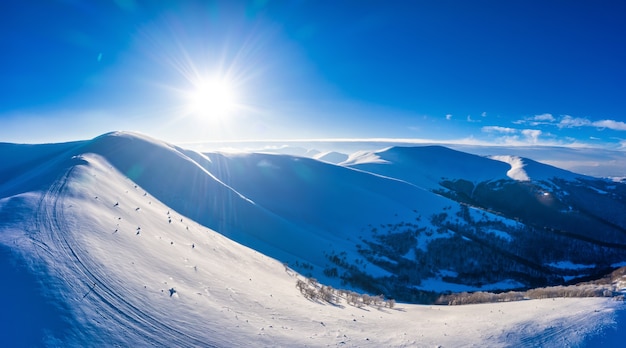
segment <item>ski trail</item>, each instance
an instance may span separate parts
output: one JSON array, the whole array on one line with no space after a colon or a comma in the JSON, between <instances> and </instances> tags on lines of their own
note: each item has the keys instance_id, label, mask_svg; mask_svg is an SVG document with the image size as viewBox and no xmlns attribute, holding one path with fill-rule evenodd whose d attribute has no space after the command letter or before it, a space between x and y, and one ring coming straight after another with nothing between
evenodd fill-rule
<instances>
[{"instance_id":1,"label":"ski trail","mask_svg":"<svg viewBox=\"0 0 626 348\"><path fill-rule=\"evenodd\" d=\"M123 283L109 278L102 266L83 249L80 242L73 237L79 231L71 231L64 223L64 216L63 195L74 167L70 167L41 197L36 213L36 220L37 230L46 234L41 237L47 241L42 244L51 245L62 253L59 257L74 261L74 268L61 275L67 285L74 294L86 294L73 300L99 302L102 305L96 305L101 316L115 321L123 328L129 330L127 337L138 336L144 343L154 346L171 346L184 347L203 346L212 347L210 343L182 331L173 326L163 322L139 308L119 294L126 292ZM128 341L137 341L131 337Z\"/></svg>"},{"instance_id":2,"label":"ski trail","mask_svg":"<svg viewBox=\"0 0 626 348\"><path fill-rule=\"evenodd\" d=\"M595 310L591 312L587 310L580 310L576 308L571 308L572 314L565 320L557 318L551 320L547 323L540 324L535 321L531 321L520 323L514 332L509 332L503 340L509 346L534 347L576 347L580 346L584 339L593 332L599 330L604 326L609 326L613 316L606 316L606 310ZM595 324L591 326L585 324L590 322Z\"/></svg>"}]
</instances>

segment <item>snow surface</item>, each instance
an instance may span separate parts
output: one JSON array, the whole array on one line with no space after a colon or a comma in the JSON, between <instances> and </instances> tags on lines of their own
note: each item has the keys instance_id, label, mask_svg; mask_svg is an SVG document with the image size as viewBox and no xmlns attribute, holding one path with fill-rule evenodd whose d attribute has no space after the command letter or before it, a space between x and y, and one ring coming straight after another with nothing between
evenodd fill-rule
<instances>
[{"instance_id":1,"label":"snow surface","mask_svg":"<svg viewBox=\"0 0 626 348\"><path fill-rule=\"evenodd\" d=\"M322 161L330 163L337 164L345 161L348 159L348 155L339 152L333 151L329 151L325 152L319 153L311 157L313 158Z\"/></svg>"},{"instance_id":2,"label":"snow surface","mask_svg":"<svg viewBox=\"0 0 626 348\"><path fill-rule=\"evenodd\" d=\"M623 327L624 304L601 298L540 300L455 307L398 304L395 309L355 308L342 301L334 305L306 300L294 285L300 276L278 261L228 238L180 213L154 196L152 190L165 192L181 185L175 178L181 168L204 174L195 178L211 193L254 212L254 222L269 222L276 226L271 213L257 203L261 195L272 193L252 186L244 193L237 191L205 169L216 162L198 153L182 152L166 144L132 134L109 134L129 140L117 142L122 151L114 153L102 148L102 139L55 148L53 152L40 154L28 166L0 163L0 269L7 292L1 301L0 346L11 346L210 346L220 347L257 346L425 347L442 346L552 346L585 345L590 337L610 346L619 342L610 336L614 326ZM176 156L179 166L166 173L152 172L150 160L167 161ZM273 249L257 235L247 241L267 250ZM143 161L129 164L132 151L143 151ZM367 182L372 179L356 174L351 178ZM135 150L129 143L149 144ZM135 181L131 177L150 186L151 190ZM219 207L204 204L203 210ZM344 194L354 190L348 185ZM214 226L229 227L225 222ZM118 168L136 169L122 172Z\"/></svg>"},{"instance_id":3,"label":"snow surface","mask_svg":"<svg viewBox=\"0 0 626 348\"><path fill-rule=\"evenodd\" d=\"M492 156L497 155L516 156L524 158L531 158L536 161L577 173L598 178L613 178L617 181L625 176L626 158L623 151L598 148L548 146L500 146L491 144L487 146L452 143L440 143L426 142L413 139L335 139L324 140L316 139L314 140L291 140L241 141L226 144L219 142L187 143L186 145L203 151L254 152L267 152L305 155L307 149L316 149L323 152L336 151L346 154L351 154L355 152L374 151L395 146L410 147L434 145L444 146L456 150L481 156ZM297 153L290 151L291 147L286 145L289 144L304 149ZM309 150L311 154L316 152L313 150Z\"/></svg>"},{"instance_id":4,"label":"snow surface","mask_svg":"<svg viewBox=\"0 0 626 348\"><path fill-rule=\"evenodd\" d=\"M346 161L339 164L346 166L378 174L403 180L427 189L437 189L442 180L448 180L463 179L475 183L508 179L506 172L509 166L498 161L449 149L441 146L423 146L419 147L393 147L373 152L363 152L354 154Z\"/></svg>"},{"instance_id":5,"label":"snow surface","mask_svg":"<svg viewBox=\"0 0 626 348\"><path fill-rule=\"evenodd\" d=\"M461 179L474 183L489 182L502 180L531 181L551 180L555 177L572 181L581 178L594 179L517 156L501 155L485 157L462 152L439 146L419 146L415 147L392 147L370 153L365 151L354 153L347 160L339 164L349 167L385 176L399 179L430 190L441 188L440 183L445 180L457 180Z\"/></svg>"},{"instance_id":6,"label":"snow surface","mask_svg":"<svg viewBox=\"0 0 626 348\"><path fill-rule=\"evenodd\" d=\"M502 155L490 156L492 159L504 162L510 165L511 167L509 171L507 171L507 176L518 181L543 181L552 179L556 177L572 181L583 178L591 179L593 178L588 177L534 161L529 159L516 156Z\"/></svg>"},{"instance_id":7,"label":"snow surface","mask_svg":"<svg viewBox=\"0 0 626 348\"><path fill-rule=\"evenodd\" d=\"M458 203L402 181L326 163L307 158L284 155L260 154L238 154L206 153L211 162L205 163L207 169L219 180L255 203L255 205L305 231L294 234L293 229L282 231L265 226L265 231L258 234L273 233L279 241L284 241L284 245L273 245L285 252L294 248L300 248L296 254L305 256L305 261L322 268L328 263L325 252L345 252L348 260L361 258L356 245L362 243L361 238L371 238L371 226L415 220L417 213L427 217L442 212L445 207L455 207L450 213L455 214L460 208ZM378 269L376 265L368 263L367 267L368 273L386 275L385 271ZM323 273L318 271L314 276L336 286L340 284L337 279L325 279ZM434 229L430 222L424 221L423 227ZM270 255L285 260L277 254Z\"/></svg>"}]
</instances>

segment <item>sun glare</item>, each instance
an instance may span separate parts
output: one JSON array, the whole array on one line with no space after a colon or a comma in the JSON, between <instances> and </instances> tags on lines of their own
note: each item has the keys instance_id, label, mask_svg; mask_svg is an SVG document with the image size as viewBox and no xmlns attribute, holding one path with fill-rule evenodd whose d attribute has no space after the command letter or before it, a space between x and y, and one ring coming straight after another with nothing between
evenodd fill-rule
<instances>
[{"instance_id":1,"label":"sun glare","mask_svg":"<svg viewBox=\"0 0 626 348\"><path fill-rule=\"evenodd\" d=\"M189 111L193 114L201 117L212 118L221 118L229 116L234 110L236 105L236 95L233 87L228 81L215 79L199 81L194 87L194 90L189 92Z\"/></svg>"}]
</instances>

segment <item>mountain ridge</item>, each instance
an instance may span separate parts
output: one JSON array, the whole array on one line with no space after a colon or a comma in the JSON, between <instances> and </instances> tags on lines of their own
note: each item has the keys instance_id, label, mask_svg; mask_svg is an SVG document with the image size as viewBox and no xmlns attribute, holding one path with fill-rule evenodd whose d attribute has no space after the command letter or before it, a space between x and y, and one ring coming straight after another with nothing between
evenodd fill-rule
<instances>
[{"instance_id":1,"label":"mountain ridge","mask_svg":"<svg viewBox=\"0 0 626 348\"><path fill-rule=\"evenodd\" d=\"M305 299L295 286L296 280L314 276L327 284L417 302L430 299L439 292L464 286L463 290L499 290L552 282L561 283L598 270L599 266L572 256L555 254L548 259L541 258L545 250L511 249L512 245L531 245L539 231L507 217L450 197L463 191L452 186L446 193L429 191L404 182L340 166L292 156L262 154L232 155L193 152L134 133L113 132L89 141L30 148L22 153L22 162L0 162L0 251L2 275L20 295L3 297L3 326L22 332L30 323L33 334L27 337L3 330L0 342L47 346L122 345L143 344L189 346L245 346L254 341L261 345L312 345L396 346L422 344L460 345L472 341L498 346L531 341L542 345L558 337L525 333L514 338L489 334L494 322L505 332L516 332L516 327L540 315L574 324L558 333L560 338L580 337L571 330L589 333L606 326L617 307L602 299L534 305L532 312L523 303L486 305L494 314L503 309L516 311L505 319L485 313L477 323L461 319L474 309L438 309L402 304L400 310L353 308L338 298L333 306ZM622 259L619 252L605 247L602 255L610 265ZM606 188L605 194L583 188L584 192L611 200L617 189ZM463 334L442 331L448 322L462 329ZM576 303L584 312L571 313L569 303ZM423 336L413 328L416 322L424 328ZM25 315L41 318L36 322L21 318ZM18 265L24 277L18 276L12 265ZM308 216L297 214L301 208L309 209ZM0 145L0 153L10 152L6 145ZM528 267L524 262L538 264L539 268Z\"/></svg>"},{"instance_id":2,"label":"mountain ridge","mask_svg":"<svg viewBox=\"0 0 626 348\"><path fill-rule=\"evenodd\" d=\"M534 179L516 180L510 177L511 164L500 160L465 153L439 146L411 147L392 147L372 153L358 155L348 162L336 165L298 156L256 153L241 154L205 153L188 150L142 135L126 132L111 132L87 141L62 145L59 160L52 157L41 165L54 167L54 161L66 161L63 166L70 166L86 152L101 155L129 179L175 210L192 219L233 239L290 265L299 271L333 285L383 293L403 300L420 301L421 295L400 294L410 288L436 292L456 289L470 278L470 289L505 289L558 284L572 278L573 271L557 269L553 275L545 265L571 260L563 258L573 246L602 250L610 256L602 263L588 255L577 255L577 263L596 264L595 272L603 272L624 259L619 256L626 247L625 222L591 210L578 196L610 191L613 183L575 174L525 159L519 159ZM460 259L451 264L442 260L432 248L457 250L465 239L472 242L463 248L492 256L508 265L499 271L500 277L489 276L483 280ZM565 243L544 260L515 239L530 243ZM626 207L619 184L611 194L598 193L595 199ZM587 231L594 226L603 226L602 235L588 235ZM586 277L595 271L579 270L580 277ZM513 253L506 250L517 244ZM562 176L552 180L552 173Z\"/></svg>"}]
</instances>

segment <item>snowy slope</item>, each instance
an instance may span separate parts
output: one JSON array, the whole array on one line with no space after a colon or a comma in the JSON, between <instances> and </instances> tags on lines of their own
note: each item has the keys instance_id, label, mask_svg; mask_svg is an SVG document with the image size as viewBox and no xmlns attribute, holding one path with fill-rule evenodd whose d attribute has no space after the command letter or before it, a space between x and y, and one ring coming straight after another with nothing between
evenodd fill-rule
<instances>
[{"instance_id":1,"label":"snowy slope","mask_svg":"<svg viewBox=\"0 0 626 348\"><path fill-rule=\"evenodd\" d=\"M0 340L2 346L42 345L47 346L210 346L223 347L246 346L434 346L504 346L517 345L558 346L583 343L589 335L609 330L620 304L604 299L566 299L457 307L437 307L399 304L397 309L356 308L341 302L336 306L306 300L295 287L297 275L275 260L232 241L184 216L159 200L102 155L106 150L88 141L78 155L63 151L59 157L41 159L35 169L23 171L38 186L15 180L12 185L3 184L0 202L0 225L1 265L18 265L24 276L16 276L9 267L2 267L2 277L14 295L4 296ZM220 188L226 197L241 197L231 189ZM161 185L172 185L166 179Z\"/></svg>"},{"instance_id":2,"label":"snowy slope","mask_svg":"<svg viewBox=\"0 0 626 348\"><path fill-rule=\"evenodd\" d=\"M78 151L98 153L109 160L112 165L164 203L188 217L258 251L293 265L303 265L298 269L309 268L307 273L332 284L339 285L339 280L327 277L322 271L329 266L327 254L343 252L351 259L361 258L356 248L365 239L369 239L371 234L367 226L414 220L417 212L424 216L431 216L450 206L460 207L456 202L395 179L389 179L306 158L286 155L258 154L204 154L175 147L151 138L135 134L117 132L104 135L84 144ZM369 272L376 274L387 274L372 264Z\"/></svg>"},{"instance_id":3,"label":"snowy slope","mask_svg":"<svg viewBox=\"0 0 626 348\"><path fill-rule=\"evenodd\" d=\"M459 208L455 202L409 184L304 158L284 155L258 154L233 155L205 154L182 149L142 135L114 131L91 140L64 146L57 156L48 156L39 163L35 161L40 155L32 154L35 165L20 176L10 175L11 164L5 171L8 181L0 187L0 191L11 196L16 188L23 188L26 193L32 183L48 184L49 178L56 178L60 170L81 162L75 157L87 153L99 154L127 177L173 209L194 220L258 251L292 265L298 269L336 286L342 283L339 278L327 276L324 272L329 266L328 254L343 253L346 258L370 264L368 272L375 276L388 275L387 271L363 259L358 250L359 244L371 238L372 231L368 226L414 220L418 214L428 217L452 206ZM430 226L429 221L424 221L424 226Z\"/></svg>"},{"instance_id":4,"label":"snowy slope","mask_svg":"<svg viewBox=\"0 0 626 348\"><path fill-rule=\"evenodd\" d=\"M517 220L536 228L548 228L574 234L583 238L600 238L603 243L619 242L622 249L626 246L626 216L618 213L626 209L626 186L609 180L586 176L517 156L503 155L487 157L477 156L438 146L394 147L374 152L364 152L355 154L342 165L380 175L405 181L475 207Z\"/></svg>"},{"instance_id":5,"label":"snowy slope","mask_svg":"<svg viewBox=\"0 0 626 348\"><path fill-rule=\"evenodd\" d=\"M292 249L290 244L283 245L286 241L275 236L298 232L302 229L287 222L281 217L273 214L225 184L204 168L210 160L200 153L185 150L145 136L132 133L116 132L101 136L87 143L80 152L92 152L104 156L115 167L132 180L172 208L179 211L186 216L208 227L219 231L229 237L248 245L254 245L255 249L285 259L290 251L298 254L297 245ZM313 245L319 245L320 241L311 238L309 242ZM278 245L277 251L272 245Z\"/></svg>"},{"instance_id":6,"label":"snowy slope","mask_svg":"<svg viewBox=\"0 0 626 348\"><path fill-rule=\"evenodd\" d=\"M114 132L84 142L42 146L42 156L30 146L18 146L24 155L21 160L0 169L7 180L0 184L0 194L11 195L48 185L59 175L55 170L73 166L72 157L88 153L98 154L131 180L168 206L183 215L236 241L290 265L295 269L331 285L358 289L416 302L431 302L434 298L402 292L413 289L428 291L501 289L559 284L566 280L606 272L607 265L624 262L624 221L607 209L595 211L584 203L596 201L622 207L612 194L597 193L608 187L551 187L554 197L544 195L547 186L515 185L526 182L510 179L511 164L440 147L393 148L352 158L354 162L375 173L330 164L303 157L262 153L242 154L201 153L180 148L139 134ZM517 174L561 173L554 168L523 159ZM568 237L554 237L539 230L529 234L517 220L521 216L530 227L564 230ZM596 269L574 272L549 266L561 262L597 265ZM556 252L537 254L532 247L537 242ZM443 177L449 180L445 189L432 193ZM477 259L474 268L464 261L467 257ZM490 267L496 258L498 266L490 272L480 271ZM585 214L573 213L575 209L584 209ZM600 229L601 235L587 234ZM440 256L452 252L454 258ZM593 255L609 255L601 260ZM567 194L568 201L556 196Z\"/></svg>"},{"instance_id":7,"label":"snowy slope","mask_svg":"<svg viewBox=\"0 0 626 348\"><path fill-rule=\"evenodd\" d=\"M312 156L312 158L322 161L335 164L341 163L347 160L348 159L348 155L339 152L333 151L326 151Z\"/></svg>"},{"instance_id":8,"label":"snowy slope","mask_svg":"<svg viewBox=\"0 0 626 348\"><path fill-rule=\"evenodd\" d=\"M510 165L512 167L507 172L507 176L512 179L519 181L547 181L556 178L572 181L579 179L593 180L594 178L578 174L528 159L515 156L492 156L489 158L504 162Z\"/></svg>"},{"instance_id":9,"label":"snowy slope","mask_svg":"<svg viewBox=\"0 0 626 348\"><path fill-rule=\"evenodd\" d=\"M571 180L579 178L590 178L528 159L515 156L497 156L485 157L462 152L439 146L421 146L417 147L394 147L372 152L361 152L351 155L349 159L339 164L346 166L386 176L403 180L428 189L439 189L441 181L462 179L474 183L489 182L501 180L533 181L548 180L556 177Z\"/></svg>"},{"instance_id":10,"label":"snowy slope","mask_svg":"<svg viewBox=\"0 0 626 348\"><path fill-rule=\"evenodd\" d=\"M403 180L428 189L438 188L441 181L461 178L473 182L480 182L507 179L506 172L511 168L507 164L486 158L457 151L441 146L423 146L421 147L393 147L378 151L372 152L355 153L346 161L340 164L350 167L378 174Z\"/></svg>"},{"instance_id":11,"label":"snowy slope","mask_svg":"<svg viewBox=\"0 0 626 348\"><path fill-rule=\"evenodd\" d=\"M445 206L454 202L398 180L392 180L306 158L283 155L257 154L225 154L213 153L208 155L211 160L209 170L225 183L234 188L258 204L279 215L293 221L326 230L334 230L333 234L343 238L353 235L360 228L353 222L361 220L361 227L371 223L387 222L414 215L413 210L418 210L428 214L438 212Z\"/></svg>"}]
</instances>

